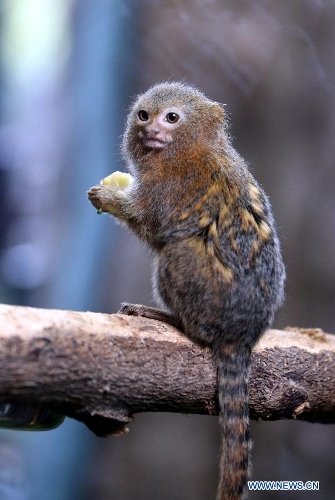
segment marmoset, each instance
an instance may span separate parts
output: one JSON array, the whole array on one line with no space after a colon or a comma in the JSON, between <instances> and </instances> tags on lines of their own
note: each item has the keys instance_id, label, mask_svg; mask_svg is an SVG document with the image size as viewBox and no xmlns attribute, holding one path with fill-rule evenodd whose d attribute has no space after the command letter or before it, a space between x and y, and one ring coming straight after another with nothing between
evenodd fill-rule
<instances>
[{"instance_id":1,"label":"marmoset","mask_svg":"<svg viewBox=\"0 0 335 500\"><path fill-rule=\"evenodd\" d=\"M209 99L200 91L183 83L169 82L155 85L137 98L129 113L122 145L123 153L133 180L124 189L102 184L91 188L88 192L89 201L100 211L112 214L139 236L154 252L154 295L162 310L127 304L120 312L143 315L166 321L177 326L193 341L211 348L217 369L222 447L217 500L239 500L247 498L247 482L249 470L251 441L249 436L248 379L252 348L265 330L270 326L279 307L283 301L285 274L278 237L269 201L263 190L250 173L245 162L231 145L223 106Z\"/></svg>"}]
</instances>

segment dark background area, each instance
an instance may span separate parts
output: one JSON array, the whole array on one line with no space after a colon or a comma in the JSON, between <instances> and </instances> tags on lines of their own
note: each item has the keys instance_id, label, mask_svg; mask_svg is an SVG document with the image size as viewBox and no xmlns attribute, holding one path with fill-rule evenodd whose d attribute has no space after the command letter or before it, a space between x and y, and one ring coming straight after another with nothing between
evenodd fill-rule
<instances>
[{"instance_id":1,"label":"dark background area","mask_svg":"<svg viewBox=\"0 0 335 500\"><path fill-rule=\"evenodd\" d=\"M139 0L118 2L114 0L1 0L0 5L0 187L0 302L41 307L116 312L121 301L151 303L150 258L148 251L109 217L98 216L86 199L85 191L114 170L124 170L119 150L120 137L132 97L160 80L183 80L202 89L210 98L227 104L234 146L249 163L251 170L270 197L278 225L288 274L285 305L277 318L276 326L319 327L330 333L335 332L335 64L335 3L331 0L282 0L200 0ZM127 436L108 440L97 439L78 422L67 420L58 430L47 433L23 433L0 431L0 500L150 500L207 500L215 496L220 438L216 418L167 414L138 414ZM253 423L253 479L320 481L319 492L250 492L250 499L330 500L335 496L335 430L332 426L291 422Z\"/></svg>"}]
</instances>

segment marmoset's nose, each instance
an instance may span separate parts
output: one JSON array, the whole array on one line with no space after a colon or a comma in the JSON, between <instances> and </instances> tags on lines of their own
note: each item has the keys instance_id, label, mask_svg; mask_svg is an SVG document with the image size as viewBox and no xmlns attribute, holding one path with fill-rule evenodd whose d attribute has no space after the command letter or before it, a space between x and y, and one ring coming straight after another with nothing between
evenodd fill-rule
<instances>
[{"instance_id":1,"label":"marmoset's nose","mask_svg":"<svg viewBox=\"0 0 335 500\"><path fill-rule=\"evenodd\" d=\"M145 126L145 130L148 134L157 135L159 134L160 130L156 120L154 120L150 123L149 123Z\"/></svg>"}]
</instances>

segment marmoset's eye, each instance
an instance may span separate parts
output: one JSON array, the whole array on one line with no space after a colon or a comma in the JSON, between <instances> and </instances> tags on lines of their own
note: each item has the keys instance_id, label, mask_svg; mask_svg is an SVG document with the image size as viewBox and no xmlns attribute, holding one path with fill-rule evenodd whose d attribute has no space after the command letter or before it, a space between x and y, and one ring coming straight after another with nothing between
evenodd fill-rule
<instances>
[{"instance_id":1,"label":"marmoset's eye","mask_svg":"<svg viewBox=\"0 0 335 500\"><path fill-rule=\"evenodd\" d=\"M138 118L142 121L147 121L149 119L149 115L147 111L143 110L139 110L141 111L138 111Z\"/></svg>"},{"instance_id":2,"label":"marmoset's eye","mask_svg":"<svg viewBox=\"0 0 335 500\"><path fill-rule=\"evenodd\" d=\"M165 117L166 121L172 124L177 123L179 119L179 115L177 113L173 112L169 112Z\"/></svg>"}]
</instances>

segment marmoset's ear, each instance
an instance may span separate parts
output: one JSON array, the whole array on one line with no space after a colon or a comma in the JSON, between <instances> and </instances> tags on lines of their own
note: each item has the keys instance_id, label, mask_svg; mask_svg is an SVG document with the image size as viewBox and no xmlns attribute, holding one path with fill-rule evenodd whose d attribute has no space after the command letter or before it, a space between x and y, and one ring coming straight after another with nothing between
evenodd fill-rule
<instances>
[{"instance_id":1,"label":"marmoset's ear","mask_svg":"<svg viewBox=\"0 0 335 500\"><path fill-rule=\"evenodd\" d=\"M214 101L210 109L211 111L212 116L215 117L218 122L222 122L223 123L225 119L225 112L224 105L221 104Z\"/></svg>"}]
</instances>

